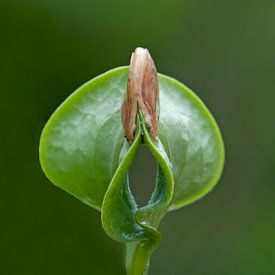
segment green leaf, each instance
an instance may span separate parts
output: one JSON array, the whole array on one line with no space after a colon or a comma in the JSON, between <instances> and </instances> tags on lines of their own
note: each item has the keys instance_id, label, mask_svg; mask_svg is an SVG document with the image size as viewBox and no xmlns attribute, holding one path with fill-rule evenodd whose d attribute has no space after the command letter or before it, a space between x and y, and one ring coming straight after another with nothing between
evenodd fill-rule
<instances>
[{"instance_id":1,"label":"green leaf","mask_svg":"<svg viewBox=\"0 0 275 275\"><path fill-rule=\"evenodd\" d=\"M46 125L41 136L40 149L40 159L43 170L49 179L55 184L90 206L100 210L107 189L119 164L119 157L124 141L120 118L120 108L127 81L127 67L122 67L110 71L86 83L73 93L55 112ZM222 139L218 128L211 114L198 97L182 84L172 78L159 74L160 106L159 136L172 165L172 172L175 186L173 198L169 210L175 209L192 202L203 196L211 190L221 175L224 157Z\"/></svg>"},{"instance_id":2,"label":"green leaf","mask_svg":"<svg viewBox=\"0 0 275 275\"><path fill-rule=\"evenodd\" d=\"M145 237L143 230L146 226L153 227L157 226L163 214L166 210L172 198L174 185L170 162L160 141L156 142L152 141L141 115L138 116L138 126L136 139L130 148L121 151L123 155L121 158L122 160L113 178L105 195L102 207L102 221L106 232L110 234L110 236L117 240L122 241L134 240L134 237L129 237L132 231L137 237L136 241ZM129 188L128 177L128 170L133 160L138 148L141 143L146 144L158 163L158 169L155 189L150 200L146 206L138 209L134 199ZM124 227L118 235L113 234L113 232L117 232L121 225L126 225L128 220L132 220L130 226L136 222L136 229L132 228L129 230ZM120 209L124 213L129 213L122 216L116 208ZM121 219L126 220L122 223ZM126 236L122 236L125 232Z\"/></svg>"},{"instance_id":3,"label":"green leaf","mask_svg":"<svg viewBox=\"0 0 275 275\"><path fill-rule=\"evenodd\" d=\"M144 267L148 265L150 256L153 251L160 242L160 234L156 229L161 219L165 214L173 195L173 191L174 183L171 169L171 164L160 140L154 142L147 130L141 114L139 114L137 121L138 126L135 140L129 149L126 144L126 148L122 151L121 162L109 186L104 198L102 208L102 224L105 231L109 236L118 241L126 242L135 242L132 244L128 244L128 256L127 265L128 274L143 274ZM133 160L138 148L141 143L146 144L158 163L158 169L155 189L149 202L145 207L138 208L132 195L129 187L128 170Z\"/></svg>"},{"instance_id":4,"label":"green leaf","mask_svg":"<svg viewBox=\"0 0 275 275\"><path fill-rule=\"evenodd\" d=\"M83 202L101 211L103 228L110 237L118 241L127 243L127 257L126 264L128 275L146 274L145 267L149 265L150 256L160 241L160 234L157 230L158 225L168 210L179 208L198 199L210 191L219 179L223 168L224 154L222 139L218 128L211 114L197 96L181 83L164 75L158 74L160 101L159 136L156 142L151 137L140 112L137 117L137 127L134 142L130 147L123 135L120 113L120 109L127 81L128 67L122 67L110 71L86 83L72 94L55 112L46 125L41 136L40 149L40 159L43 170L47 176L53 183L76 197ZM150 200L146 206L139 208L136 203L129 186L128 171L140 144L146 145L158 163L158 167L155 188Z\"/></svg>"}]
</instances>

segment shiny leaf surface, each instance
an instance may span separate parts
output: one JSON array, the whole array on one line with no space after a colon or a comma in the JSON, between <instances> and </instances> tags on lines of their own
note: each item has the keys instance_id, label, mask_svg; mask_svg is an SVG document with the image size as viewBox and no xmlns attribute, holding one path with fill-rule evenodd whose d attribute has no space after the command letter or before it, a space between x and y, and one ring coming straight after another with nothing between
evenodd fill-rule
<instances>
[{"instance_id":1,"label":"shiny leaf surface","mask_svg":"<svg viewBox=\"0 0 275 275\"><path fill-rule=\"evenodd\" d=\"M55 184L87 204L97 209L101 208L103 198L119 164L119 156L124 142L120 117L120 108L127 81L127 67L122 67L110 71L86 83L70 96L54 113L45 127L41 138L40 151L40 158L43 169L50 180ZM160 106L159 136L172 165L172 172L175 184L173 198L169 210L175 209L191 202L201 197L211 190L217 181L221 173L223 165L223 145L219 130L212 116L199 98L186 87L174 79L159 74Z\"/></svg>"}]
</instances>

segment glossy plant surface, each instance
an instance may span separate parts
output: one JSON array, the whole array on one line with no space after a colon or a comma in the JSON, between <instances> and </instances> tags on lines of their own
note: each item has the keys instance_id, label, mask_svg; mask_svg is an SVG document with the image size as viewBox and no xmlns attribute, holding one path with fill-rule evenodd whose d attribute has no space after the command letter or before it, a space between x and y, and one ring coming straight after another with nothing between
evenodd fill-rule
<instances>
[{"instance_id":1,"label":"glossy plant surface","mask_svg":"<svg viewBox=\"0 0 275 275\"><path fill-rule=\"evenodd\" d=\"M219 130L211 114L197 96L185 86L171 78L158 73L160 105L159 130L159 137L156 141L152 139L144 123L143 116L139 113L137 119L137 128L134 142L130 147L123 135L120 114L120 110L128 75L128 67L121 67L112 70L86 83L73 93L55 112L46 125L41 136L40 149L40 159L43 170L47 176L53 183L74 196L86 204L102 212L102 225L108 235L114 239L127 243L127 252L126 267L129 274L143 274L144 270L149 263L150 255L160 241L160 234L157 230L159 223L167 211L173 210L193 202L208 193L218 181L222 171L224 158L223 143ZM139 208L130 190L128 176L128 171L140 144L145 144L158 163L158 168L155 189L147 205Z\"/></svg>"}]
</instances>

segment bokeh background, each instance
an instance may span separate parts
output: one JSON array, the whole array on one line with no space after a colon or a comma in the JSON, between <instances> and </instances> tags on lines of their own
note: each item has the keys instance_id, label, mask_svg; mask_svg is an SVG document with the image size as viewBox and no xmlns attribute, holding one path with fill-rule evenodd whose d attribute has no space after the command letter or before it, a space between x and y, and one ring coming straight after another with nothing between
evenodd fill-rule
<instances>
[{"instance_id":1,"label":"bokeh background","mask_svg":"<svg viewBox=\"0 0 275 275\"><path fill-rule=\"evenodd\" d=\"M195 90L214 114L222 130L226 149L226 163L224 172L219 184L211 194L197 203L167 215L160 227L164 239L152 258L150 275L194 275L207 274L214 275L275 274L275 66L275 1L233 0L229 1L207 0L131 1L83 0L0 0L0 275L7 275L117 275L124 274L124 246L108 238L101 227L100 214L54 186L47 179L41 170L38 159L39 137L43 126L56 107L75 89L84 82L111 68L129 63L130 54L137 45L149 48L160 72L173 76ZM140 194L146 189L145 196L149 197L156 165L147 150L141 149L131 171L132 186L140 202L145 199Z\"/></svg>"}]
</instances>

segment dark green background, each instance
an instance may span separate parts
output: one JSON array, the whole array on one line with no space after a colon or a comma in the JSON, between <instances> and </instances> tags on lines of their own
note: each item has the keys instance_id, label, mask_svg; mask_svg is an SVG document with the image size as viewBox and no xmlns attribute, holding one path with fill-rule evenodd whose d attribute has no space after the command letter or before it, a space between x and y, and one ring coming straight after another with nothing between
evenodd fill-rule
<instances>
[{"instance_id":1,"label":"dark green background","mask_svg":"<svg viewBox=\"0 0 275 275\"><path fill-rule=\"evenodd\" d=\"M84 82L111 68L129 63L130 54L137 45L149 48L160 72L175 77L196 91L214 114L220 126L224 137L226 150L226 163L223 176L214 192L199 202L167 215L160 227L163 237L160 247L153 255L150 274L161 275L198 275L202 274L217 275L250 275L275 274L275 104L275 0L265 1L233 0L229 1L207 0L132 1L80 0L0 0L0 275L108 275L124 274L123 265L124 247L108 238L101 229L100 214L52 185L42 173L38 160L39 137L43 126L52 112L71 92ZM131 171L133 186L137 193L146 186L151 189L155 165L149 154L142 149Z\"/></svg>"}]
</instances>

